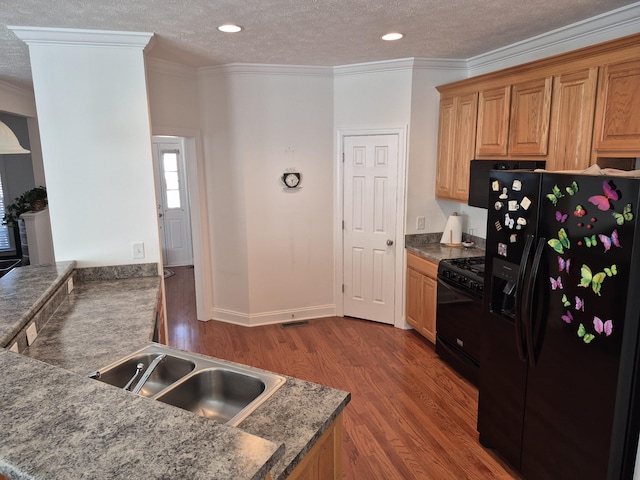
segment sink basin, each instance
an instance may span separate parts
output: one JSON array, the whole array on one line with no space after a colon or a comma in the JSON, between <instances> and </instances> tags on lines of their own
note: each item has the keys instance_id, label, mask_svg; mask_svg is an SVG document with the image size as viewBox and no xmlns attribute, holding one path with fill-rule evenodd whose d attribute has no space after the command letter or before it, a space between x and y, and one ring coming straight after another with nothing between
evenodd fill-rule
<instances>
[{"instance_id":1,"label":"sink basin","mask_svg":"<svg viewBox=\"0 0 640 480\"><path fill-rule=\"evenodd\" d=\"M221 368L214 368L201 371L191 376L165 393L158 396L157 400L192 412L204 417L216 420L221 423L227 423L265 391L267 385L261 379L248 375Z\"/></svg>"},{"instance_id":2,"label":"sink basin","mask_svg":"<svg viewBox=\"0 0 640 480\"><path fill-rule=\"evenodd\" d=\"M171 355L167 354L166 358L155 368L153 372L140 391L139 394L146 397L151 397L163 390L195 369L195 363L191 361ZM143 363L143 369L131 386L134 387L144 371L160 353L151 352L135 354L118 363L113 366L101 371L98 380L123 389L125 386L135 374L138 363Z\"/></svg>"},{"instance_id":3,"label":"sink basin","mask_svg":"<svg viewBox=\"0 0 640 480\"><path fill-rule=\"evenodd\" d=\"M154 343L102 369L97 380L123 389L136 372L138 363L143 363L144 367L132 383L133 387L141 377L147 367L161 354L167 355L157 366L140 391L140 395L183 409L215 421L236 426L265 401L286 382L285 378L276 374L213 358L176 350L166 346Z\"/></svg>"}]
</instances>

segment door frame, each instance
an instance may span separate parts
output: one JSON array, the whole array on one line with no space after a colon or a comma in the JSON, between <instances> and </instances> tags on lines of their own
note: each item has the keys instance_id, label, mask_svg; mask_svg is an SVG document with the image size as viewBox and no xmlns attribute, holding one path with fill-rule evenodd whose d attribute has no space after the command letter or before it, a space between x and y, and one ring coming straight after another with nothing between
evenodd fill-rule
<instances>
[{"instance_id":1,"label":"door frame","mask_svg":"<svg viewBox=\"0 0 640 480\"><path fill-rule=\"evenodd\" d=\"M343 231L342 226L344 207L344 172L343 157L344 137L349 136L398 135L398 158L395 238L393 239L396 249L395 260L394 317L393 325L398 328L407 329L408 325L403 316L405 300L404 295L404 287L405 281L404 268L405 262L404 241L406 205L407 138L408 125L398 126L344 127L336 129L336 154L335 159L336 163L334 185L335 185L334 218L334 294L337 316L344 316L344 302L342 288L344 275L343 246Z\"/></svg>"},{"instance_id":2,"label":"door frame","mask_svg":"<svg viewBox=\"0 0 640 480\"><path fill-rule=\"evenodd\" d=\"M163 216L159 221L163 226L161 238L161 244L163 264L169 267L174 266L194 265L193 240L193 236L191 220L190 193L189 176L187 170L186 147L186 137L152 135L152 140L155 155L156 143L161 144L165 141L179 144L180 158L178 162L179 175L181 175L181 189L184 190L184 200L181 193L181 201L184 201L182 208L185 213L188 234L189 262L184 265L169 265L166 256L167 231L164 222L166 216L166 212L162 212ZM162 159L160 157L162 150L158 148L158 158L154 158L154 164L155 172L157 176L156 181L157 194L163 195L164 180L160 177L164 170L161 164ZM164 198L157 198L158 208L162 207L165 211L167 209Z\"/></svg>"},{"instance_id":3,"label":"door frame","mask_svg":"<svg viewBox=\"0 0 640 480\"><path fill-rule=\"evenodd\" d=\"M154 126L152 130L152 136L172 136L184 138L184 154L188 186L188 194L190 206L195 287L197 319L201 321L211 320L214 305L212 282L213 261L210 250L209 216L207 202L205 178L205 166L203 142L200 130L180 127L164 126Z\"/></svg>"}]
</instances>

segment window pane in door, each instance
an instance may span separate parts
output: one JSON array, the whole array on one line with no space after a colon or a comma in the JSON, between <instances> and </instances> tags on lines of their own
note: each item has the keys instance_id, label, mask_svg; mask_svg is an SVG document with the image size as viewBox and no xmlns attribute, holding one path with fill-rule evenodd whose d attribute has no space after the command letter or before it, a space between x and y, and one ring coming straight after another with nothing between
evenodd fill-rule
<instances>
[{"instance_id":1,"label":"window pane in door","mask_svg":"<svg viewBox=\"0 0 640 480\"><path fill-rule=\"evenodd\" d=\"M180 191L180 184L178 170L179 151L162 151L162 161L164 177L166 201L166 209L181 208Z\"/></svg>"},{"instance_id":2,"label":"window pane in door","mask_svg":"<svg viewBox=\"0 0 640 480\"><path fill-rule=\"evenodd\" d=\"M180 195L178 190L167 190L166 192L167 206L168 209L176 208L180 208L181 206L180 199Z\"/></svg>"},{"instance_id":3,"label":"window pane in door","mask_svg":"<svg viewBox=\"0 0 640 480\"><path fill-rule=\"evenodd\" d=\"M171 172L165 171L165 178L166 186L167 190L179 190L179 184L178 173L176 172Z\"/></svg>"},{"instance_id":4,"label":"window pane in door","mask_svg":"<svg viewBox=\"0 0 640 480\"><path fill-rule=\"evenodd\" d=\"M177 171L177 152L163 152L163 164L165 172L170 171Z\"/></svg>"}]
</instances>

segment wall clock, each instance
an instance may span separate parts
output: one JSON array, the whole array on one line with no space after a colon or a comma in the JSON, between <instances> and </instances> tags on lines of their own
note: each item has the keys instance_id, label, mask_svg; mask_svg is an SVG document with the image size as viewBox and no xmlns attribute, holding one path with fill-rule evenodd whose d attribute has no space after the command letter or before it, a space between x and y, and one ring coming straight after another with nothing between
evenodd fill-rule
<instances>
[{"instance_id":1,"label":"wall clock","mask_svg":"<svg viewBox=\"0 0 640 480\"><path fill-rule=\"evenodd\" d=\"M291 188L295 188L299 186L301 179L301 174L296 172L286 172L281 176L282 180L286 187Z\"/></svg>"}]
</instances>

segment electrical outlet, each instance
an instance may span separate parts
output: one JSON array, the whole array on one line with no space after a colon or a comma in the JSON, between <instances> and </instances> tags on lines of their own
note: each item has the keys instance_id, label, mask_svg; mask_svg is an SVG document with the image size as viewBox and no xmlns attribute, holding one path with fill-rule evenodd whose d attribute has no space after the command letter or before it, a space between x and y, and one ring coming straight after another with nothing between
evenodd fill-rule
<instances>
[{"instance_id":1,"label":"electrical outlet","mask_svg":"<svg viewBox=\"0 0 640 480\"><path fill-rule=\"evenodd\" d=\"M18 343L16 342L15 341L9 350L16 353L19 353Z\"/></svg>"},{"instance_id":2,"label":"electrical outlet","mask_svg":"<svg viewBox=\"0 0 640 480\"><path fill-rule=\"evenodd\" d=\"M423 216L418 216L416 220L416 229L419 230L424 230L425 228L425 217Z\"/></svg>"},{"instance_id":3,"label":"electrical outlet","mask_svg":"<svg viewBox=\"0 0 640 480\"><path fill-rule=\"evenodd\" d=\"M69 294L73 291L74 287L73 279L72 277L68 279L67 284L67 293Z\"/></svg>"},{"instance_id":4,"label":"electrical outlet","mask_svg":"<svg viewBox=\"0 0 640 480\"><path fill-rule=\"evenodd\" d=\"M133 258L136 259L141 259L145 258L144 246L143 242L132 243L133 249Z\"/></svg>"},{"instance_id":5,"label":"electrical outlet","mask_svg":"<svg viewBox=\"0 0 640 480\"><path fill-rule=\"evenodd\" d=\"M27 337L27 344L30 345L34 342L38 334L37 329L37 327L35 323L31 323L27 329L26 331Z\"/></svg>"}]
</instances>

